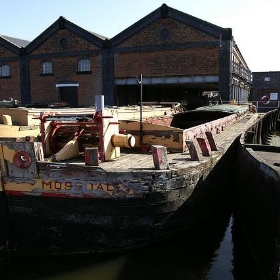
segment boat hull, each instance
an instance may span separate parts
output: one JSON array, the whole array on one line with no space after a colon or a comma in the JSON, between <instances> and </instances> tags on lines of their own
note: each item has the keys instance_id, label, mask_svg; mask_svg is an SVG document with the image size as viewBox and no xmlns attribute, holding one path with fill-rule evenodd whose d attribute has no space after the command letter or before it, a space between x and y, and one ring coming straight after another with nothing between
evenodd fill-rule
<instances>
[{"instance_id":1,"label":"boat hull","mask_svg":"<svg viewBox=\"0 0 280 280\"><path fill-rule=\"evenodd\" d=\"M276 160L279 158L280 148L262 145L252 145L247 147L239 146L238 159L239 164L237 168L238 180L236 185L234 215L236 223L249 249L251 256L255 262L256 268L263 277L263 279L278 279L277 276L279 268L279 248L280 232L279 228L280 214L279 210L280 190L280 168L270 164L260 156L260 152L268 155Z\"/></svg>"},{"instance_id":2,"label":"boat hull","mask_svg":"<svg viewBox=\"0 0 280 280\"><path fill-rule=\"evenodd\" d=\"M279 206L280 196L280 166L279 161L280 147L274 144L274 137L279 110L275 110L264 114L260 120L252 125L245 133L238 148L237 157L236 173L238 180L236 181L234 210L233 212L237 231L245 242L249 253L254 262L257 271L262 279L279 279L280 249L280 210Z\"/></svg>"},{"instance_id":3,"label":"boat hull","mask_svg":"<svg viewBox=\"0 0 280 280\"><path fill-rule=\"evenodd\" d=\"M203 221L218 211L222 211L231 204L232 186L228 179L233 177L231 165L235 160L235 151L238 138L218 162L208 163L201 163L203 167L192 170L192 174L184 175L189 178L184 181L177 179L177 184L173 183L173 188L151 189L137 195L109 196L82 197L61 195L53 196L49 194L39 195L31 195L6 191L8 209L12 226L12 232L14 243L13 251L15 256L52 255L66 255L120 251L150 244L171 238Z\"/></svg>"},{"instance_id":4,"label":"boat hull","mask_svg":"<svg viewBox=\"0 0 280 280\"><path fill-rule=\"evenodd\" d=\"M40 254L44 255L49 254L55 254L60 255L67 254L92 253L112 251L117 251L149 243L165 236L175 223L174 219L170 220L169 216L176 211L183 202L186 197L185 191L176 192L181 198L171 201L165 202L163 201L156 203L155 199L150 198L123 200L96 199L60 198L54 198L42 197L38 198L30 197L22 199L18 197L12 197L8 198L9 207L13 229L14 237L17 242L17 253L35 255ZM174 195L174 191L173 194L166 195L166 197Z\"/></svg>"},{"instance_id":5,"label":"boat hull","mask_svg":"<svg viewBox=\"0 0 280 280\"><path fill-rule=\"evenodd\" d=\"M67 255L102 252L120 251L161 241L189 229L231 204L234 170L233 166L236 160L236 151L240 135L247 125L258 117L253 114L247 116L247 107L235 108L234 113L230 107L227 112L228 116L213 120L207 122L207 117L203 113L203 123L187 129L179 128L173 133L173 127L150 123L143 124L143 144L128 151L123 147L115 147L111 137L120 133L115 129L118 124L115 114L109 115L96 114L91 121L80 120L80 116L70 120L64 116L42 115L41 141L1 141L0 154L2 182L11 228L11 248L14 256L41 255ZM73 126L80 129L80 135L76 135L74 140L67 139L65 146L54 155L50 153L50 145L57 141L56 132L60 127L69 129ZM97 137L99 146L88 149L91 161L86 160L86 137ZM139 122L128 122L126 132L139 126ZM92 128L92 134L81 135L90 124ZM63 150L63 159L55 157ZM187 115L180 115L179 124L184 119ZM142 133L138 133L139 141ZM178 146L174 151L174 143Z\"/></svg>"}]
</instances>

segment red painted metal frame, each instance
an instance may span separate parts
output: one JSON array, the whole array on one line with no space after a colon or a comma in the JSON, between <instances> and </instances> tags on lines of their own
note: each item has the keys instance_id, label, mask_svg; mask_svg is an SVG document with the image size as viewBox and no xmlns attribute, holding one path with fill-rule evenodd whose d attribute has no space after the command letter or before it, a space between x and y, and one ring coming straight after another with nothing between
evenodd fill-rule
<instances>
[{"instance_id":1,"label":"red painted metal frame","mask_svg":"<svg viewBox=\"0 0 280 280\"><path fill-rule=\"evenodd\" d=\"M94 114L92 121L79 121L75 122L71 121L59 121L60 118L65 117L61 114L54 114L44 113L40 115L40 119L41 123L40 124L41 140L43 147L44 154L46 151L46 138L45 123L47 122L47 118L51 116L53 118L57 117L57 120L52 120L51 122L52 129L50 133L49 139L48 139L50 147L53 153L58 152L56 146L56 136L59 131L67 130L74 128L73 133L73 137L78 135L78 140L79 150L82 151L82 146L81 139L82 135L85 131L94 133L98 132L99 136L99 154L100 160L105 161L104 133L103 126L103 119L108 118L112 118L112 116L103 116L101 111L99 111ZM109 124L117 124L119 123L113 122Z\"/></svg>"}]
</instances>

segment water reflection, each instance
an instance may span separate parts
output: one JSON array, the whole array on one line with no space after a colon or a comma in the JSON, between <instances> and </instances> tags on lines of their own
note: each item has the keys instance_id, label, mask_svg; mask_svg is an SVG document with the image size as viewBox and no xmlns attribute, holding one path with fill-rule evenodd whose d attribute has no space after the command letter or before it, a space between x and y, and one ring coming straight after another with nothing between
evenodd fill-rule
<instances>
[{"instance_id":1,"label":"water reflection","mask_svg":"<svg viewBox=\"0 0 280 280\"><path fill-rule=\"evenodd\" d=\"M96 258L92 257L84 257L50 258L41 258L35 259L31 258L18 260L10 267L0 272L0 280L37 280L41 279L48 280L84 280L88 279L95 280L109 280L118 279L118 276L126 260L125 254L120 256L109 256Z\"/></svg>"},{"instance_id":2,"label":"water reflection","mask_svg":"<svg viewBox=\"0 0 280 280\"><path fill-rule=\"evenodd\" d=\"M235 280L242 280L253 279L255 280L268 279L268 278L264 277L263 278L259 272L263 269L259 266L258 268L256 265L256 261L250 252L250 250L247 243L246 244L246 239L241 228L237 224L235 219L232 228L232 232L233 250L232 255L233 253L234 265L232 274ZM269 278L271 280L273 278Z\"/></svg>"},{"instance_id":3,"label":"water reflection","mask_svg":"<svg viewBox=\"0 0 280 280\"><path fill-rule=\"evenodd\" d=\"M132 280L143 279L147 280L152 279L171 280L200 280L204 279L213 280L221 279L226 280L233 279L232 270L231 224L232 220L229 212L225 212L205 221L204 223L190 231L183 233L167 242L163 242L147 247L131 251L124 254L94 257L93 256L68 258L22 259L15 261L11 267L1 271L0 276L1 280L11 280L15 279L28 280L42 279L47 280L70 280L77 279L81 280L85 279L98 280Z\"/></svg>"},{"instance_id":4,"label":"water reflection","mask_svg":"<svg viewBox=\"0 0 280 280\"><path fill-rule=\"evenodd\" d=\"M209 278L209 272L213 264L217 258L217 253L229 222L230 215L225 215L216 219L210 219L198 227L186 233L183 233L167 243L161 243L145 248L136 251L130 254L128 259L120 273L118 280L139 279L163 279L174 280L187 279L191 280L206 279L217 279L217 275L213 275L213 278ZM222 278L225 279L233 279L231 278ZM229 268L223 268L227 270Z\"/></svg>"},{"instance_id":5,"label":"water reflection","mask_svg":"<svg viewBox=\"0 0 280 280\"><path fill-rule=\"evenodd\" d=\"M230 222L225 233L223 240L221 243L220 247L217 252L215 259L213 260L213 264L208 274L208 279L222 280L227 279L233 279L232 273L234 269L233 268L234 261L231 252L233 252L233 247L231 230L233 225L233 219L231 216Z\"/></svg>"}]
</instances>

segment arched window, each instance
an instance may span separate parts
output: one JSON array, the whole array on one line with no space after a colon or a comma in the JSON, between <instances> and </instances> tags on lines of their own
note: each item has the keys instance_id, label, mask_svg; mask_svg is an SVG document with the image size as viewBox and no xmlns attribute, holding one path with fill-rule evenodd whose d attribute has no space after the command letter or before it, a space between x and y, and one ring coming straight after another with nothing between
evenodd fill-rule
<instances>
[{"instance_id":1,"label":"arched window","mask_svg":"<svg viewBox=\"0 0 280 280\"><path fill-rule=\"evenodd\" d=\"M68 43L66 39L64 38L60 40L60 45L64 51L65 50L67 49L67 45Z\"/></svg>"},{"instance_id":2,"label":"arched window","mask_svg":"<svg viewBox=\"0 0 280 280\"><path fill-rule=\"evenodd\" d=\"M1 66L0 67L0 77L9 77L10 75L10 66L8 65L3 65Z\"/></svg>"},{"instance_id":3,"label":"arched window","mask_svg":"<svg viewBox=\"0 0 280 280\"><path fill-rule=\"evenodd\" d=\"M52 74L53 72L53 65L51 61L45 61L47 62L43 62L41 65L41 74Z\"/></svg>"},{"instance_id":4,"label":"arched window","mask_svg":"<svg viewBox=\"0 0 280 280\"><path fill-rule=\"evenodd\" d=\"M87 72L91 71L91 66L90 59L80 59L78 62L78 67L77 71L80 72Z\"/></svg>"}]
</instances>

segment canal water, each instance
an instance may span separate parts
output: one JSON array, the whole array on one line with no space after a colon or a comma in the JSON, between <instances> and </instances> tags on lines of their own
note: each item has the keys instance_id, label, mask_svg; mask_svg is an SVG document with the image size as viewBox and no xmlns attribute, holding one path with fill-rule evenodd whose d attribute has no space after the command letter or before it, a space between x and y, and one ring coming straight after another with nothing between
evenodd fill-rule
<instances>
[{"instance_id":1,"label":"canal water","mask_svg":"<svg viewBox=\"0 0 280 280\"><path fill-rule=\"evenodd\" d=\"M236 227L232 216L229 212L216 215L190 231L181 233L179 236L170 240L124 253L115 255L68 257L66 258L34 258L17 259L10 267L0 270L0 280L35 280L39 279L44 280L139 280L208 280L228 280L259 279L254 266L247 251L246 246L243 241L244 239Z\"/></svg>"}]
</instances>

